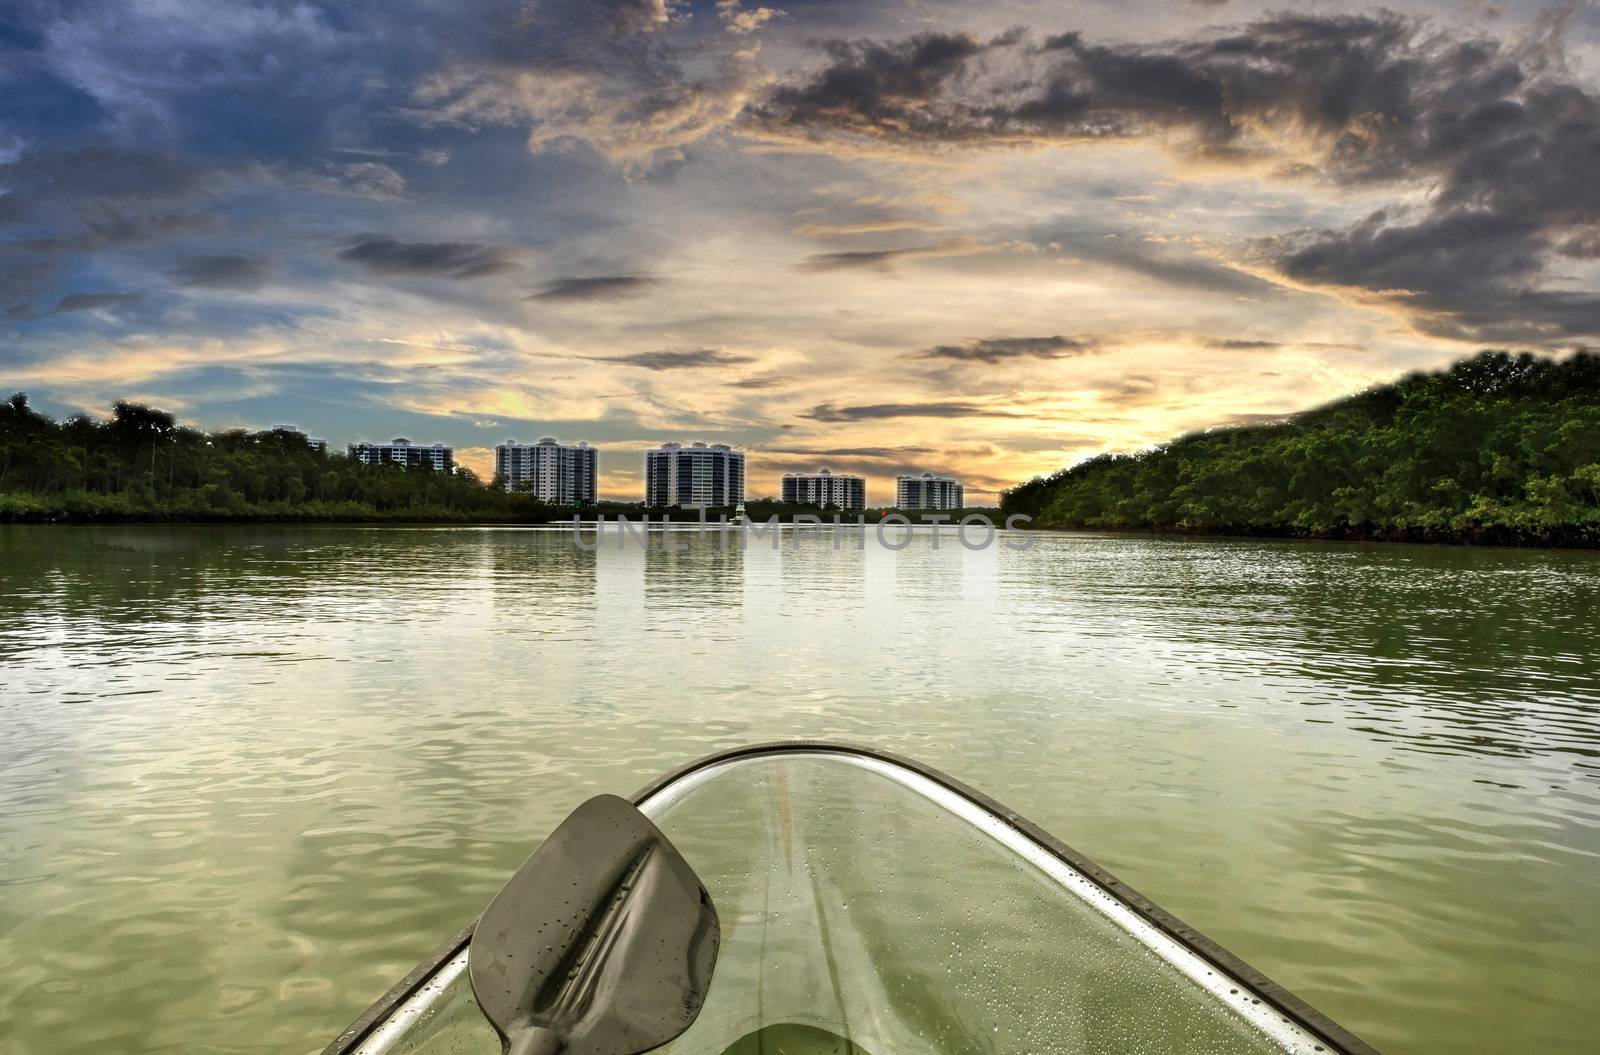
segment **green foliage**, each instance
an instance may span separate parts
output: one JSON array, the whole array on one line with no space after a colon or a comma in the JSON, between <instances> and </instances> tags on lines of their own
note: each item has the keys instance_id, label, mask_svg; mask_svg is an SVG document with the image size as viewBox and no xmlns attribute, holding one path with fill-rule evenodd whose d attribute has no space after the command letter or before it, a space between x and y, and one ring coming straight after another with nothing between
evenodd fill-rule
<instances>
[{"instance_id":1,"label":"green foliage","mask_svg":"<svg viewBox=\"0 0 1600 1055\"><path fill-rule=\"evenodd\" d=\"M1490 350L1433 374L1418 374L1275 424L1195 433L1138 455L1103 455L1013 488L1002 498L1002 512L1030 514L1038 526L1328 537L1582 545L1600 544L1600 357L1582 351L1562 361Z\"/></svg>"},{"instance_id":2,"label":"green foliage","mask_svg":"<svg viewBox=\"0 0 1600 1055\"><path fill-rule=\"evenodd\" d=\"M486 487L470 471L460 467L451 473L392 465L373 466L311 448L302 436L284 431L204 433L178 426L171 415L141 405L118 402L109 422L78 415L61 424L34 411L20 392L0 405L0 520L64 519L81 520L167 519L204 520L271 518L291 520L506 520L540 523L571 516L573 510L548 507L532 496Z\"/></svg>"}]
</instances>

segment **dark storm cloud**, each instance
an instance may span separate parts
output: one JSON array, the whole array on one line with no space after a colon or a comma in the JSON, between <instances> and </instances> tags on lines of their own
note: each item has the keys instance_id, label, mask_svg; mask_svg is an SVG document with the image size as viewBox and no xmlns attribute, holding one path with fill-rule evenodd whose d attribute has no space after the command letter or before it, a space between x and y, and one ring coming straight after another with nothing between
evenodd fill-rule
<instances>
[{"instance_id":1,"label":"dark storm cloud","mask_svg":"<svg viewBox=\"0 0 1600 1055\"><path fill-rule=\"evenodd\" d=\"M823 69L775 89L748 113L752 129L780 135L914 146L1156 137L1194 159L1277 163L1282 175L1345 185L1408 184L1432 188L1427 204L1409 213L1383 209L1345 230L1304 231L1255 243L1252 263L1301 285L1354 293L1404 311L1425 332L1461 339L1558 341L1600 333L1600 296L1543 289L1553 255L1589 258L1600 208L1600 100L1567 73L1559 50L1559 19L1546 26L1547 37L1514 44L1441 32L1426 22L1384 12L1365 16L1277 15L1191 42L1162 45L1101 45L1069 32L1038 43L1013 36L984 42L963 34L923 34L896 42L831 42ZM1073 247L1074 252L1178 284L1244 290L1254 279L1209 263L1165 259L1128 246ZM824 265L875 266L863 256Z\"/></svg>"},{"instance_id":2,"label":"dark storm cloud","mask_svg":"<svg viewBox=\"0 0 1600 1055\"><path fill-rule=\"evenodd\" d=\"M609 362L656 371L660 371L746 364L755 361L752 357L732 354L713 349L695 349L679 351L650 351L612 357L600 357L596 361Z\"/></svg>"},{"instance_id":3,"label":"dark storm cloud","mask_svg":"<svg viewBox=\"0 0 1600 1055\"><path fill-rule=\"evenodd\" d=\"M1558 245L1557 250L1561 255L1578 259L1600 259L1600 231L1589 231L1567 237Z\"/></svg>"},{"instance_id":4,"label":"dark storm cloud","mask_svg":"<svg viewBox=\"0 0 1600 1055\"><path fill-rule=\"evenodd\" d=\"M525 299L543 301L603 301L620 299L645 293L657 285L657 280L645 276L629 275L568 277L558 279L550 283L540 292L530 295Z\"/></svg>"},{"instance_id":5,"label":"dark storm cloud","mask_svg":"<svg viewBox=\"0 0 1600 1055\"><path fill-rule=\"evenodd\" d=\"M821 404L799 416L813 420L837 423L912 417L954 418L959 417L1007 415L1003 412L975 404L963 402L928 402L924 403L898 403L851 406L839 406L832 404Z\"/></svg>"},{"instance_id":6,"label":"dark storm cloud","mask_svg":"<svg viewBox=\"0 0 1600 1055\"><path fill-rule=\"evenodd\" d=\"M880 132L889 127L909 136L947 136L955 130L943 114L918 104L944 96L947 87L966 73L968 63L986 47L971 35L929 32L899 42L833 41L824 44L831 62L810 80L776 88L755 114L774 125L805 125L822 122L854 130Z\"/></svg>"},{"instance_id":7,"label":"dark storm cloud","mask_svg":"<svg viewBox=\"0 0 1600 1055\"><path fill-rule=\"evenodd\" d=\"M1600 297L1589 291L1562 291L1537 288L1546 270L1547 255L1561 225L1557 198L1535 203L1493 194L1483 205L1469 209L1433 208L1416 220L1392 216L1382 209L1342 231L1313 231L1261 241L1257 248L1286 276L1307 285L1364 289L1376 301L1394 304L1411 314L1418 329L1434 335L1473 341L1563 341L1600 333ZM1596 139L1594 164L1600 164L1600 138Z\"/></svg>"},{"instance_id":8,"label":"dark storm cloud","mask_svg":"<svg viewBox=\"0 0 1600 1055\"><path fill-rule=\"evenodd\" d=\"M170 279L179 286L218 288L248 291L260 288L271 274L271 261L262 257L242 254L183 256L168 273Z\"/></svg>"},{"instance_id":9,"label":"dark storm cloud","mask_svg":"<svg viewBox=\"0 0 1600 1055\"><path fill-rule=\"evenodd\" d=\"M1368 121L1372 148L1367 159L1335 154L1336 171L1364 179L1423 173L1434 179L1435 190L1426 207L1410 213L1380 209L1345 230L1304 232L1260 242L1257 249L1284 275L1305 285L1356 288L1408 310L1422 331L1456 339L1494 341L1557 341L1600 333L1600 295L1542 289L1551 255L1583 248L1572 228L1592 228L1600 219L1600 99L1568 79L1546 49L1515 51L1491 41L1437 41L1390 46L1391 80L1385 122Z\"/></svg>"},{"instance_id":10,"label":"dark storm cloud","mask_svg":"<svg viewBox=\"0 0 1600 1055\"><path fill-rule=\"evenodd\" d=\"M361 235L352 240L338 255L340 259L360 264L373 271L386 274L471 280L498 274L518 267L514 251L506 247L468 242L403 242L383 235Z\"/></svg>"},{"instance_id":11,"label":"dark storm cloud","mask_svg":"<svg viewBox=\"0 0 1600 1055\"><path fill-rule=\"evenodd\" d=\"M949 360L995 364L1008 360L1025 359L1058 359L1079 356L1100 350L1098 342L1094 338L1055 336L1040 337L1008 337L973 340L961 345L941 345L933 347L919 354L920 358Z\"/></svg>"},{"instance_id":12,"label":"dark storm cloud","mask_svg":"<svg viewBox=\"0 0 1600 1055\"><path fill-rule=\"evenodd\" d=\"M1078 33L1062 33L1035 45L1027 35L1009 34L983 43L968 34L922 34L897 42L825 42L829 64L801 82L778 86L750 114L759 126L810 133L853 132L899 142L1067 140L1139 136L1166 130L1187 131L1210 150L1246 150L1252 129L1264 125L1350 137L1337 153L1347 175L1387 163L1371 153L1373 132L1361 122L1405 115L1416 85L1430 64L1451 70L1471 61L1474 51L1435 56L1436 45L1419 42L1420 26L1399 16L1335 17L1285 15L1258 21L1238 33L1165 46L1091 44Z\"/></svg>"}]
</instances>

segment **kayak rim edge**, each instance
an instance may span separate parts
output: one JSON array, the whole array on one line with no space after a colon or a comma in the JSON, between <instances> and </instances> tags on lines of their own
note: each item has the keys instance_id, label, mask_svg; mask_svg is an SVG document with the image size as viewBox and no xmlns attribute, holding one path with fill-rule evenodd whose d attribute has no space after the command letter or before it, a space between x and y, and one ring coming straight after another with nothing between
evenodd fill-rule
<instances>
[{"instance_id":1,"label":"kayak rim edge","mask_svg":"<svg viewBox=\"0 0 1600 1055\"><path fill-rule=\"evenodd\" d=\"M1262 1001L1325 1044L1329 1055L1381 1055L1375 1048L1215 941L1167 911L1091 859L997 800L953 777L920 761L872 746L836 741L795 739L761 742L713 752L663 774L629 797L638 806L694 773L729 762L763 756L802 753L834 754L875 760L916 773L1000 820L1083 877L1130 912L1207 963L1249 987ZM349 1055L387 1020L392 1012L420 991L439 969L466 950L476 925L476 919L438 948L381 997L322 1051L321 1055Z\"/></svg>"}]
</instances>

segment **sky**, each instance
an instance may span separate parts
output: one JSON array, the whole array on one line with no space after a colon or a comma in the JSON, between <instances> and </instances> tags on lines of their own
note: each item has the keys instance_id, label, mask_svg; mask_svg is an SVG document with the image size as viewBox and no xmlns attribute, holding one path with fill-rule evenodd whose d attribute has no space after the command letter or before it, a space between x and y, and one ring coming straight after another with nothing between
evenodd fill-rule
<instances>
[{"instance_id":1,"label":"sky","mask_svg":"<svg viewBox=\"0 0 1600 1055\"><path fill-rule=\"evenodd\" d=\"M106 414L115 399L143 400L207 430L294 423L336 445L397 437L455 445L461 462L488 476L494 443L549 437L601 447L602 497L641 498L642 450L666 441L726 442L748 450L750 497L777 494L781 473L826 467L867 476L869 502L890 502L895 474L935 470L964 478L970 502L1103 451L1134 451L1187 431L1272 419L1493 346L1557 355L1600 341L1600 8L1593 3L1401 2L1387 8L1329 3L868 0L3 0L0 4L0 391L23 390L47 414Z\"/></svg>"}]
</instances>

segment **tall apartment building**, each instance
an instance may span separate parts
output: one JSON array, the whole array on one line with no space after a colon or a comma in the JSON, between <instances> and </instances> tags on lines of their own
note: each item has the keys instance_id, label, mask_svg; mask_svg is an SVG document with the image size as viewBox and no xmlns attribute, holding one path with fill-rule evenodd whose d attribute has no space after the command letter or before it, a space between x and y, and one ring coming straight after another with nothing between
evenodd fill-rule
<instances>
[{"instance_id":1,"label":"tall apartment building","mask_svg":"<svg viewBox=\"0 0 1600 1055\"><path fill-rule=\"evenodd\" d=\"M349 445L348 452L350 457L370 465L395 464L408 468L415 466L424 466L437 471L450 471L454 469L453 448L437 443L427 446L414 445L407 438L397 437L387 444L358 443Z\"/></svg>"},{"instance_id":2,"label":"tall apartment building","mask_svg":"<svg viewBox=\"0 0 1600 1055\"><path fill-rule=\"evenodd\" d=\"M961 482L951 477L938 476L930 472L923 472L918 476L896 476L896 507L902 509L937 510L950 510L964 508L964 489Z\"/></svg>"},{"instance_id":3,"label":"tall apartment building","mask_svg":"<svg viewBox=\"0 0 1600 1055\"><path fill-rule=\"evenodd\" d=\"M669 442L645 452L645 501L648 506L713 507L734 506L743 501L745 493L745 454L726 445L695 442L688 446Z\"/></svg>"},{"instance_id":4,"label":"tall apartment building","mask_svg":"<svg viewBox=\"0 0 1600 1055\"><path fill-rule=\"evenodd\" d=\"M547 437L530 446L511 440L495 447L495 475L504 480L505 490L531 493L546 503L558 505L593 505L597 501L598 451L584 442L569 446Z\"/></svg>"},{"instance_id":5,"label":"tall apartment building","mask_svg":"<svg viewBox=\"0 0 1600 1055\"><path fill-rule=\"evenodd\" d=\"M786 503L827 507L831 506L844 510L862 510L866 507L865 484L863 477L847 474L835 474L826 468L819 468L815 474L791 473L782 477L782 500Z\"/></svg>"}]
</instances>

